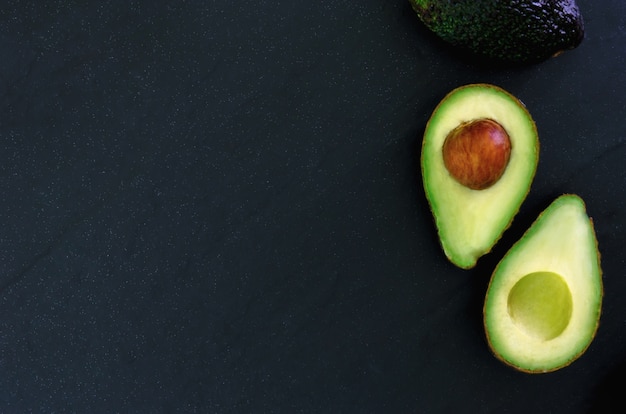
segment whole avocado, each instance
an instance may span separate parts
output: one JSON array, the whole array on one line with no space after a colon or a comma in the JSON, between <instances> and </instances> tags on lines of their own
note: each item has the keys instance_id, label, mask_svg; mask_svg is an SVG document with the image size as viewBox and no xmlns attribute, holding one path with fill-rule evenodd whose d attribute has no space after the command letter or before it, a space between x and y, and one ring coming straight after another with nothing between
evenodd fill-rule
<instances>
[{"instance_id":1,"label":"whole avocado","mask_svg":"<svg viewBox=\"0 0 626 414\"><path fill-rule=\"evenodd\" d=\"M413 8L422 22L433 32L447 42L455 46L496 61L515 64L536 63L578 46L584 38L584 25L582 16L575 0L515 0L511 1L497 0L409 0Z\"/></svg>"}]
</instances>

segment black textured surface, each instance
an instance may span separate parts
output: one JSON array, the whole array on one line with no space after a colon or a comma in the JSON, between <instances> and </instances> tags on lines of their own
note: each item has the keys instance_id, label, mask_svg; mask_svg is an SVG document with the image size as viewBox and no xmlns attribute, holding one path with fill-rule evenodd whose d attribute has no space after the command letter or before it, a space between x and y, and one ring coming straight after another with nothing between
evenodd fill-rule
<instances>
[{"instance_id":1,"label":"black textured surface","mask_svg":"<svg viewBox=\"0 0 626 414\"><path fill-rule=\"evenodd\" d=\"M541 64L520 68L494 69L457 55L422 27L407 0L230 2L200 1L50 2L5 1L0 12L0 177L3 195L0 205L0 413L301 413L530 412L575 413L596 410L603 402L620 403L608 387L624 378L626 354L625 316L626 158L626 4L620 1L578 1L586 22L586 38L578 48ZM448 263L440 250L421 185L419 151L424 126L435 105L450 89L472 82L496 83L524 101L537 124L541 142L540 164L531 190L515 221L496 248L471 271L463 271ZM498 362L488 351L481 324L482 301L491 270L506 250L556 196L569 191L581 195L593 217L602 255L605 295L601 326L589 350L571 366L547 375L520 374Z\"/></svg>"}]
</instances>

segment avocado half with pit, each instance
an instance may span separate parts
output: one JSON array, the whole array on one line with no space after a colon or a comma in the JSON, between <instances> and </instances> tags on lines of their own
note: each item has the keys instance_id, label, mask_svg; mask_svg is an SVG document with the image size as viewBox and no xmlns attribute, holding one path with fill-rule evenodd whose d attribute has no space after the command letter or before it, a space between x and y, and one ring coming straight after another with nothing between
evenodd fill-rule
<instances>
[{"instance_id":1,"label":"avocado half with pit","mask_svg":"<svg viewBox=\"0 0 626 414\"><path fill-rule=\"evenodd\" d=\"M437 105L426 126L422 143L421 166L424 189L435 223L442 248L448 259L458 267L467 269L474 266L479 258L490 251L510 224L528 193L537 168L539 152L539 142L536 126L530 114L522 102L502 88L489 84L469 84L453 90Z\"/></svg>"},{"instance_id":2,"label":"avocado half with pit","mask_svg":"<svg viewBox=\"0 0 626 414\"><path fill-rule=\"evenodd\" d=\"M491 278L486 295L483 312L486 335L490 347L496 357L507 364L521 371L532 373L551 372L566 366L582 355L593 340L599 323L603 293L602 275L598 245L592 221L588 216L583 200L576 195L566 194L558 198L543 212L515 245L510 249L497 266Z\"/></svg>"}]
</instances>

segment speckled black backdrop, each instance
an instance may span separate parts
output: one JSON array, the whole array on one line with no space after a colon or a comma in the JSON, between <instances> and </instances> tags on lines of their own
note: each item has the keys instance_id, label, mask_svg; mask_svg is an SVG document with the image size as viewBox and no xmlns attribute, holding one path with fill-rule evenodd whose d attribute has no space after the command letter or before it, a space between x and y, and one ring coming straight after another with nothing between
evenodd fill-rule
<instances>
[{"instance_id":1,"label":"speckled black backdrop","mask_svg":"<svg viewBox=\"0 0 626 414\"><path fill-rule=\"evenodd\" d=\"M313 1L6 1L0 12L0 413L509 413L528 412L579 413L622 401L607 385L623 380L626 355L626 188L626 2L578 0L586 22L586 38L579 48L538 65L520 68L485 67L445 46L421 26L407 0ZM420 182L419 151L424 126L434 106L450 89L471 82L493 82L522 99L536 120L541 140L540 162L534 184L514 223L491 254L470 271L459 270L444 260ZM491 357L481 327L482 298L493 266L542 209L563 192L577 192L585 201L596 226L604 272L605 297L601 327L589 350L571 366L551 374L535 376L515 372Z\"/></svg>"}]
</instances>

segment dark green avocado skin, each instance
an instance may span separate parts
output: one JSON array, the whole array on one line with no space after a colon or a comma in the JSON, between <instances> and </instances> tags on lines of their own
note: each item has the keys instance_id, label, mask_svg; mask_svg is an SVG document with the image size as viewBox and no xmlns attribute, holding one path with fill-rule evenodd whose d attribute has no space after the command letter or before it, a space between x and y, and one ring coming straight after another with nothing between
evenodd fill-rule
<instances>
[{"instance_id":1,"label":"dark green avocado skin","mask_svg":"<svg viewBox=\"0 0 626 414\"><path fill-rule=\"evenodd\" d=\"M515 0L511 1L495 0L409 0L413 8L421 20L430 30L450 44L495 61L514 64L533 63L545 60L564 51L575 48L580 44L584 36L584 25L582 16L578 7L574 0Z\"/></svg>"}]
</instances>

